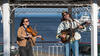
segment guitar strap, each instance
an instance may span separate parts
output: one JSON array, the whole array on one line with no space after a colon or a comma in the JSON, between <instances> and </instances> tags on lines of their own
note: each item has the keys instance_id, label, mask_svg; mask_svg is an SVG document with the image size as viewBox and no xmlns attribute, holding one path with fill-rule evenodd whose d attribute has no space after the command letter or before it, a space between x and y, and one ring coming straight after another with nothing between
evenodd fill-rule
<instances>
[{"instance_id":1,"label":"guitar strap","mask_svg":"<svg viewBox=\"0 0 100 56\"><path fill-rule=\"evenodd\" d=\"M69 22L69 26L71 27L69 27L72 31L72 23L74 22ZM66 28L66 26L64 22L63 23L64 27L64 31Z\"/></svg>"},{"instance_id":2,"label":"guitar strap","mask_svg":"<svg viewBox=\"0 0 100 56\"><path fill-rule=\"evenodd\" d=\"M72 25L73 21L71 21L69 22L70 26L70 37L72 37L72 32L73 34L72 30L73 32Z\"/></svg>"},{"instance_id":3,"label":"guitar strap","mask_svg":"<svg viewBox=\"0 0 100 56\"><path fill-rule=\"evenodd\" d=\"M69 25L70 33L70 37L72 37L72 27L73 21L69 21ZM66 28L66 27L65 23L63 23L64 27L64 31Z\"/></svg>"},{"instance_id":4,"label":"guitar strap","mask_svg":"<svg viewBox=\"0 0 100 56\"><path fill-rule=\"evenodd\" d=\"M66 28L66 24L67 23L63 22L64 27L64 31ZM69 26L71 27L68 28L72 28L72 22L69 22Z\"/></svg>"},{"instance_id":5,"label":"guitar strap","mask_svg":"<svg viewBox=\"0 0 100 56\"><path fill-rule=\"evenodd\" d=\"M65 31L65 23L63 21L64 29Z\"/></svg>"}]
</instances>

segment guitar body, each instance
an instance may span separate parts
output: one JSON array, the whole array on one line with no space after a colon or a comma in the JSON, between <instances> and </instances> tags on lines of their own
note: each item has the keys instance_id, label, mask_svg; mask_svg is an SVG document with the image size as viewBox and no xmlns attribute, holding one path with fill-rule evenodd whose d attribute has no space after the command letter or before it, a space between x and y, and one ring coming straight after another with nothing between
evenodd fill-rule
<instances>
[{"instance_id":1,"label":"guitar body","mask_svg":"<svg viewBox=\"0 0 100 56\"><path fill-rule=\"evenodd\" d=\"M65 35L67 37L63 37L59 36L61 39L62 43L71 42L69 41L74 41L76 39L74 38L75 32L78 28L77 26L76 28L72 29L71 28L62 30L61 33L61 35ZM81 26L85 25L86 27L88 24L88 22L85 22L81 24Z\"/></svg>"},{"instance_id":2,"label":"guitar body","mask_svg":"<svg viewBox=\"0 0 100 56\"><path fill-rule=\"evenodd\" d=\"M62 42L63 43L70 42L70 40L73 36L74 38L75 31L74 33L74 29L72 34L70 28L69 29L63 30L61 31L61 35L65 35L67 37L60 37ZM71 35L72 35L72 36L71 37Z\"/></svg>"},{"instance_id":3,"label":"guitar body","mask_svg":"<svg viewBox=\"0 0 100 56\"><path fill-rule=\"evenodd\" d=\"M64 43L66 43L70 41L65 37L66 38L61 38L61 42Z\"/></svg>"}]
</instances>

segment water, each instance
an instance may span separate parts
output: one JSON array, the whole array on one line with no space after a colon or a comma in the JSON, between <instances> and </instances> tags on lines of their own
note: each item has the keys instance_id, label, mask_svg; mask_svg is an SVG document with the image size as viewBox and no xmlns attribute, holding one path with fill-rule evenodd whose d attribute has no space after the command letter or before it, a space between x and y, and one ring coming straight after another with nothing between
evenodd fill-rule
<instances>
[{"instance_id":1,"label":"water","mask_svg":"<svg viewBox=\"0 0 100 56\"><path fill-rule=\"evenodd\" d=\"M14 36L16 42L16 40L18 27L19 27L21 20L23 17L28 17L30 21L30 26L31 24L32 28L36 27L36 29L39 33L38 34L42 35L46 42L47 41L59 41L59 39L57 40L55 36L56 36L56 34L57 28L61 21L60 22L61 18L61 14L55 14L57 13L53 14L55 13L51 14L47 14L43 13L45 14L40 15L42 14L38 15L40 14L25 15L19 15L15 16L15 22L14 20L15 24L15 38ZM82 32L81 35L82 35L82 39L79 41L84 42L90 42L90 32ZM0 42L4 41L2 40L3 36L3 27L1 26L3 26L1 22L0 24ZM37 39L37 41L42 41L39 39ZM1 21L1 18L0 20ZM99 36L99 33L98 34Z\"/></svg>"}]
</instances>

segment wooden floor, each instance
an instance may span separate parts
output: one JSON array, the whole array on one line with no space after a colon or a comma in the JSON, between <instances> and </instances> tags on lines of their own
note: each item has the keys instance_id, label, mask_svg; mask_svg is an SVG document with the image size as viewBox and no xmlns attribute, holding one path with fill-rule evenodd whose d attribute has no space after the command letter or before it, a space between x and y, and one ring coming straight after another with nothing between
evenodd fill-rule
<instances>
[{"instance_id":1,"label":"wooden floor","mask_svg":"<svg viewBox=\"0 0 100 56\"><path fill-rule=\"evenodd\" d=\"M64 54L49 54L46 52L41 52L43 53L39 52L38 53L36 52L32 53L35 55L33 56L64 56ZM83 54L78 55L81 56L90 56L92 55ZM13 56L21 56L17 53L16 55L14 54L10 55ZM2 55L0 55L0 56L4 56ZM98 56L99 56L99 55L98 54Z\"/></svg>"}]
</instances>

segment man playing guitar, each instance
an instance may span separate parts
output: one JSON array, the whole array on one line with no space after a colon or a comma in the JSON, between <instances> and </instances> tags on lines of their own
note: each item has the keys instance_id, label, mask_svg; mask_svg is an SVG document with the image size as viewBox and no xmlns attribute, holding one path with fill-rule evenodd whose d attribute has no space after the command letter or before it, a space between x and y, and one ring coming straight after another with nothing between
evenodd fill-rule
<instances>
[{"instance_id":1,"label":"man playing guitar","mask_svg":"<svg viewBox=\"0 0 100 56\"><path fill-rule=\"evenodd\" d=\"M82 25L77 21L71 17L71 15L67 12L63 12L62 15L63 16L60 24L58 27L57 32L57 36L56 37L61 39L61 41L65 44L65 48L67 48L63 50L65 50L65 55L63 56L70 56L70 50L71 48L73 52L73 56L79 56L79 40L81 37L81 36L78 31L81 30L81 31L85 31L86 29L87 28L83 25L86 23L83 23Z\"/></svg>"}]
</instances>

